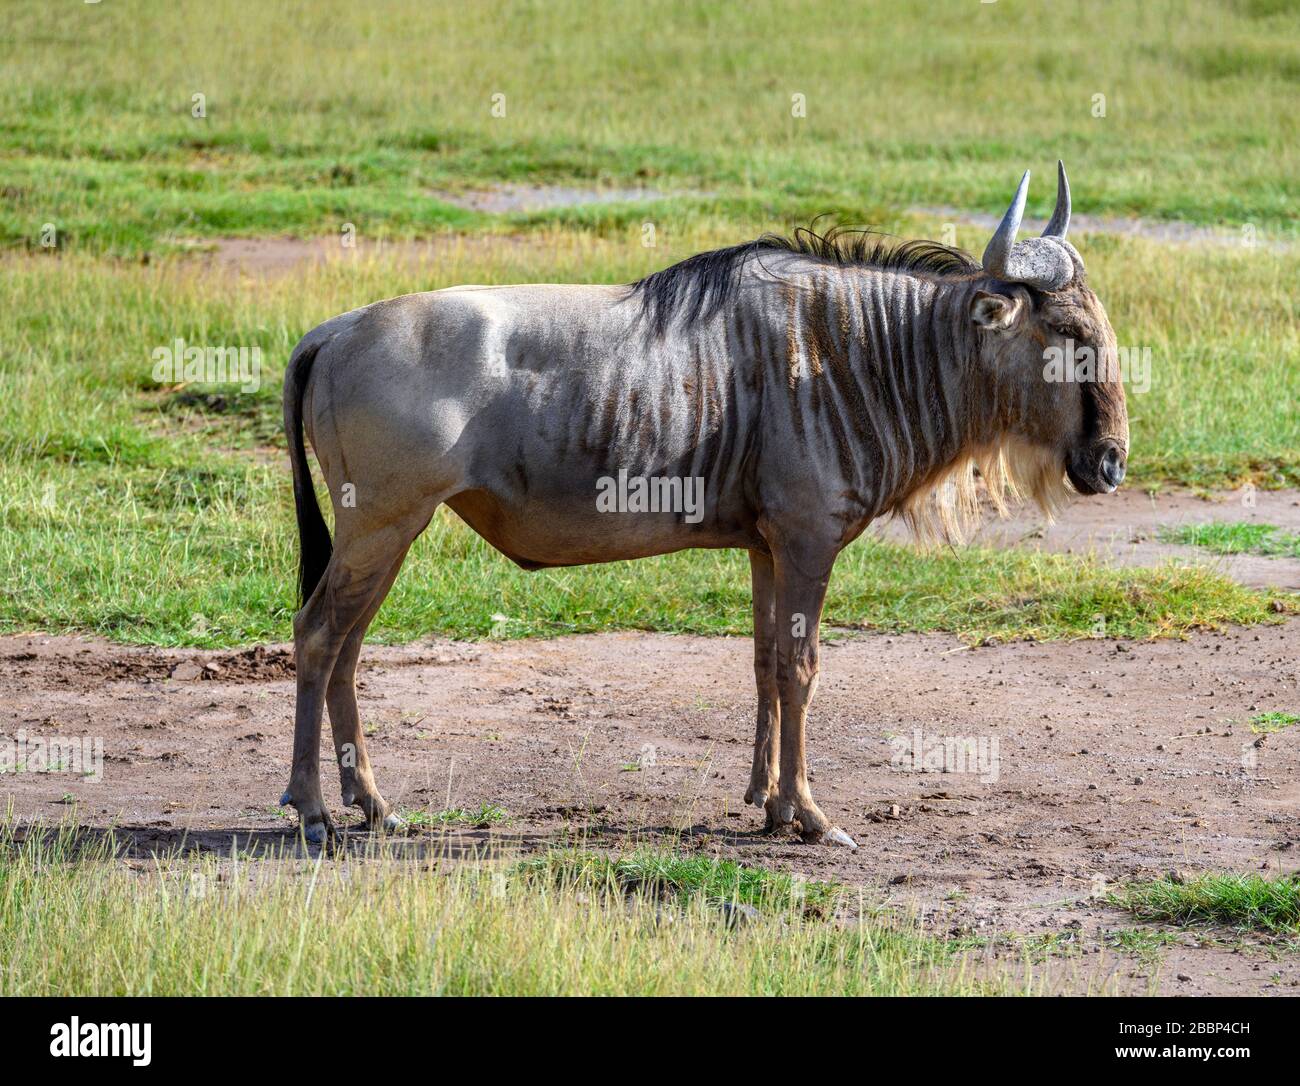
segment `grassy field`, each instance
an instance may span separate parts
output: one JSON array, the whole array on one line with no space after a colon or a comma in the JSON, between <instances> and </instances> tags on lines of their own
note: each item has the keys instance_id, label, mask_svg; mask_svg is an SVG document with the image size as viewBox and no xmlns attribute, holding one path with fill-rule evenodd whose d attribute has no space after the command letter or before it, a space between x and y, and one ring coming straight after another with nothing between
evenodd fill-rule
<instances>
[{"instance_id":1,"label":"grassy field","mask_svg":"<svg viewBox=\"0 0 1300 1086\"><path fill-rule=\"evenodd\" d=\"M1114 953L1088 959L1070 932L937 934L913 916L882 906L880 891L816 880L694 852L630 847L612 853L560 847L518 861L488 857L481 864L438 860L411 863L376 841L359 853L332 857L268 856L236 847L228 857L177 852L143 859L124 858L120 839L85 835L72 825L16 827L10 817L0 824L0 995L84 995L1007 995L1109 992L1117 955L1150 973L1185 933L1213 944L1275 954L1293 952L1300 927L1300 886L1294 875L1212 874L1126 883L1107 902L1142 925L1101 930L1100 938Z\"/></svg>"},{"instance_id":2,"label":"grassy field","mask_svg":"<svg viewBox=\"0 0 1300 1086\"><path fill-rule=\"evenodd\" d=\"M313 323L365 300L415 289L422 273L389 259L325 267L274 283L232 282L197 276L172 260L142 269L72 254L11 264L0 284L0 305L12 317L0 331L0 524L12 544L0 552L0 629L89 630L127 641L164 644L234 645L288 636L295 541L279 422L279 376L293 342ZM948 630L973 638L1088 636L1101 614L1111 635L1143 637L1277 617L1267 596L1240 588L1203 569L1118 570L1080 557L942 549L931 554L864 540L841 557L827 612L834 623L892 630ZM624 628L742 634L750 630L747 563L739 552L693 552L637 563L524 574L449 515L441 515L418 545L374 630L379 639L400 640L431 634L507 637ZM1164 442L1168 459L1189 456L1201 472L1239 464L1270 447L1282 465L1299 422L1276 386L1300 388L1293 329L1284 325L1287 304L1280 286L1254 295L1251 343L1274 361L1254 371L1230 415L1204 407L1233 397L1203 388L1183 398L1168 393L1157 374L1151 392L1134 396L1135 464L1144 462L1143 441ZM645 251L559 231L544 248L453 250L428 285L535 278L631 279L647 266ZM1194 306L1167 282L1151 293L1117 291L1112 306L1119 327L1158 327L1187 359L1168 379L1193 388L1207 384L1202 344L1230 311L1212 298ZM150 352L178 337L191 343L257 346L263 354L262 386L257 392L157 385ZM1118 275L1138 242L1118 242L1097 263Z\"/></svg>"},{"instance_id":3,"label":"grassy field","mask_svg":"<svg viewBox=\"0 0 1300 1086\"><path fill-rule=\"evenodd\" d=\"M475 218L435 198L437 191L506 180L619 183L709 193L679 206L689 217L770 220L830 208L870 221L916 203L1000 210L1019 171L1064 157L1076 170L1077 210L1185 219L1295 236L1300 10L1285 0L1141 0L1093 5L950 0L926 4L654 2L589 5L575 0L523 0L466 5L400 0L379 4L198 2L28 5L5 3L0 92L1 243L36 246L41 224L53 222L69 246L134 254L230 233L331 232L346 219L366 233L420 234ZM625 211L542 215L587 226L627 223ZM1032 195L1031 211L1044 212L1053 194L1045 184Z\"/></svg>"},{"instance_id":4,"label":"grassy field","mask_svg":"<svg viewBox=\"0 0 1300 1086\"><path fill-rule=\"evenodd\" d=\"M523 863L431 865L386 861L382 854L339 861L167 858L146 862L113 860L109 842L87 845L66 829L15 843L10 830L0 831L0 995L269 995L860 994L864 995L1033 994L1044 970L992 964L958 941L931 937L911 921L878 915L859 892L700 856L635 851L615 860L583 852L553 852Z\"/></svg>"},{"instance_id":5,"label":"grassy field","mask_svg":"<svg viewBox=\"0 0 1300 1086\"><path fill-rule=\"evenodd\" d=\"M0 6L0 248L82 258L5 270L6 327L0 331L0 379L23 398L6 405L6 441L39 442L58 456L130 461L141 440L112 402L66 417L68 379L98 398L145 386L142 361L153 346L173 341L259 344L273 377L296 336L328 315L388 294L472 281L549 280L625 281L697 250L805 221L817 213L936 237L941 218L908 213L917 206L1000 213L1022 168L1034 167L1045 180L1058 154L1070 162L1078 211L1249 226L1262 242L1295 237L1300 8L1271 0L1194 0L1076 7L1062 4L793 5L520 3L465 5L319 3L255 6L218 1L161 6L136 3ZM1122 345L1150 353L1150 390L1133 397L1134 479L1222 485L1249 479L1265 486L1300 480L1300 252L1293 246L1179 247L1094 235L1081 243ZM362 238L497 233L533 235L540 243L486 259L450 259L422 276L381 266L294 282L279 292L159 280L131 265L235 235L336 235L350 223ZM659 201L498 215L462 210L440 196L505 181L655 188ZM227 420L264 439L273 428L270 381L263 401ZM985 232L959 226L957 242L979 252ZM1053 186L1033 189L1030 212L1045 213ZM644 249L639 227L654 220L659 245Z\"/></svg>"},{"instance_id":6,"label":"grassy field","mask_svg":"<svg viewBox=\"0 0 1300 1086\"><path fill-rule=\"evenodd\" d=\"M1297 11L1284 3L1189 3L1069 5L729 5L427 4L153 5L122 3L41 8L4 4L0 56L0 246L37 255L7 259L0 286L0 524L14 543L0 554L0 629L86 629L141 642L221 644L285 636L292 551L277 406L280 369L295 339L325 317L383 296L470 281L627 281L692 252L806 219L819 210L934 237L941 221L907 211L917 205L999 212L1021 168L1071 162L1078 210L1252 226L1266 240L1297 231L1289 187L1296 170ZM1136 481L1277 485L1300 480L1300 323L1295 292L1300 250L1270 246L1184 247L1097 235L1080 241L1123 345L1149 354L1150 385L1130 388ZM835 622L891 629L950 629L969 637L1083 635L1101 613L1114 634L1142 636L1267 617L1270 601L1206 575L1173 570L1116 573L1080 560L945 552L925 559L893 546L862 544L844 556L828 611ZM725 633L747 630L745 572L739 556L711 554L524 577L449 518L439 518L379 620L378 637L526 635L624 626ZM366 238L457 233L467 241L424 268L366 259L263 284L199 275L176 255L228 235L335 235L346 222ZM656 202L489 216L453 207L438 194L506 181L655 187L666 195ZM192 344L257 346L264 366L260 392L156 385L149 352L180 337ZM533 243L480 248L475 237L505 232ZM985 233L961 226L957 242L978 252ZM640 224L658 224L657 247L642 247ZM1030 210L1043 212L1053 187L1042 184Z\"/></svg>"},{"instance_id":7,"label":"grassy field","mask_svg":"<svg viewBox=\"0 0 1300 1086\"><path fill-rule=\"evenodd\" d=\"M278 386L292 344L321 319L382 297L469 282L626 282L697 251L803 223L820 213L913 236L939 237L951 212L1000 214L1022 169L1035 169L1030 215L1048 212L1056 157L1069 163L1077 212L1216 225L1243 244L1193 246L1075 231L1121 344L1150 359L1150 381L1130 384L1134 484L1300 486L1300 221L1296 201L1300 8L1286 0L1165 0L1089 5L963 0L924 4L520 1L511 3L125 2L32 5L0 2L0 631L86 631L133 643L220 647L289 637L295 549ZM0 818L0 994L545 993L963 994L1043 991L1044 971L877 911L865 893L693 855L550 853L518 865L416 866L381 855L331 861L174 858L126 862L66 831L20 841ZM1284 620L1297 598L1247 590L1201 568L1113 569L1085 557L903 547L861 540L841 557L826 610L829 622L866 629L955 632L968 640L1096 636L1178 636L1193 628ZM637 563L523 574L454 518L441 514L417 545L371 637L519 637L626 628L748 634L748 565L738 552L694 552ZM1146 920L1295 932L1295 885L1224 879L1129 888L1116 902ZM330 263L266 281L205 271L194 255L230 237L336 238L350 225L361 239L439 238L438 259L418 267L396 255ZM256 392L155 381L151 352L180 338L193 345L257 347L263 367ZM493 214L464 209L455 198L502 183L654 189L653 199ZM488 805L425 814L429 826L499 822L505 812ZM1232 528L1190 542L1227 550L1279 545ZM1134 928L1120 948L1155 953L1167 933ZM986 231L957 223L956 243L979 253ZM1021 940L1045 958L1056 934ZM1279 731L1295 721L1276 712L1258 730ZM657 245L642 245L643 222L655 222Z\"/></svg>"}]
</instances>

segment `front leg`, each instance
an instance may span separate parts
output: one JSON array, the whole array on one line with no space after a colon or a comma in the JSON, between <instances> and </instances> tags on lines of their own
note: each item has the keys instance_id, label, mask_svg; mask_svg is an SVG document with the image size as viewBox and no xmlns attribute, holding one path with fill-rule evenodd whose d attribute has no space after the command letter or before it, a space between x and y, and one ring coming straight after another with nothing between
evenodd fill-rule
<instances>
[{"instance_id":1,"label":"front leg","mask_svg":"<svg viewBox=\"0 0 1300 1086\"><path fill-rule=\"evenodd\" d=\"M813 800L807 778L805 732L807 713L817 685L819 628L824 599L838 547L800 541L773 548L776 608L777 680L780 702L780 768L778 792L767 800L768 824L774 828L797 823L804 841L843 844L856 850L856 845L844 831L832 825Z\"/></svg>"},{"instance_id":2,"label":"front leg","mask_svg":"<svg viewBox=\"0 0 1300 1086\"><path fill-rule=\"evenodd\" d=\"M776 793L779 775L780 705L776 666L776 607L773 562L770 554L752 549L750 553L754 626L754 663L757 694L757 723L750 782L744 800L763 810L769 797Z\"/></svg>"}]
</instances>

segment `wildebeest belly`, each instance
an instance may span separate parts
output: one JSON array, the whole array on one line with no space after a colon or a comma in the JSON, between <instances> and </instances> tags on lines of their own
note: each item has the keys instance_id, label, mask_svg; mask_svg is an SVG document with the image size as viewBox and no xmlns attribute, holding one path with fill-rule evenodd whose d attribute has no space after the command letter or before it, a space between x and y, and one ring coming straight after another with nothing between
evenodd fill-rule
<instances>
[{"instance_id":1,"label":"wildebeest belly","mask_svg":"<svg viewBox=\"0 0 1300 1086\"><path fill-rule=\"evenodd\" d=\"M616 476L602 492L558 499L534 494L519 500L516 495L495 493L488 489L465 490L449 499L447 504L496 549L526 569L597 563L640 558L691 548L747 547L762 545L751 521L740 515L723 520L688 501L683 508L642 508L642 499L654 505L650 495L640 494L630 485L620 493Z\"/></svg>"}]
</instances>

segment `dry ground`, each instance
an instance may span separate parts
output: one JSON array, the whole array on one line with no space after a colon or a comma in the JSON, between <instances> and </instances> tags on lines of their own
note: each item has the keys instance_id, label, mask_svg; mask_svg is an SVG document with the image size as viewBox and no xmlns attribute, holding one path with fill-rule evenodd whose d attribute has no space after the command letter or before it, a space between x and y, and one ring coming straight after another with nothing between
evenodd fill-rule
<instances>
[{"instance_id":1,"label":"dry ground","mask_svg":"<svg viewBox=\"0 0 1300 1086\"><path fill-rule=\"evenodd\" d=\"M858 839L857 853L760 835L761 816L741 803L749 765L753 702L749 641L630 633L483 644L439 642L366 651L360 697L381 789L404 811L500 804L511 817L498 827L454 831L455 843L531 849L584 834L596 846L685 836L686 846L871 887L890 903L920 909L939 932L1044 936L1077 955L1067 967L1086 979L1116 966L1109 933L1134 924L1094 896L1117 881L1171 871L1294 871L1300 839L1300 737L1283 731L1260 742L1244 722L1254 712L1300 705L1300 626L1294 624L1146 644L1096 641L969 648L948 637L862 635L829 640L809 741L815 793L824 809ZM104 736L106 771L100 784L63 775L17 774L4 781L20 819L56 819L70 810L87 826L117 825L142 853L186 842L221 852L236 834L244 845L293 847L291 823L275 805L288 773L293 688L290 653L283 647L217 654L123 648L92 640L32 635L0 639L0 692L6 733ZM1210 942L1184 935L1159 967L1120 958L1118 983L1177 992L1300 992L1300 958L1222 933ZM998 756L974 773L900 770L890 738L996 739ZM402 848L442 847L442 831L415 827ZM336 770L326 761L326 794L337 804Z\"/></svg>"},{"instance_id":2,"label":"dry ground","mask_svg":"<svg viewBox=\"0 0 1300 1086\"><path fill-rule=\"evenodd\" d=\"M1166 488L1150 493L1135 487L1125 487L1105 498L1073 501L1050 525L1033 506L1022 506L1004 521L987 514L973 542L982 546L1032 548L1075 554L1094 554L1110 563L1129 566L1153 566L1172 559L1181 564L1204 564L1249 587L1300 591L1300 559L1246 554L1216 555L1201 548L1161 542L1159 529L1216 522L1269 524L1291 534L1300 534L1300 490L1213 492L1194 492L1180 488ZM887 537L904 541L908 535L901 522L884 522L879 530Z\"/></svg>"}]
</instances>

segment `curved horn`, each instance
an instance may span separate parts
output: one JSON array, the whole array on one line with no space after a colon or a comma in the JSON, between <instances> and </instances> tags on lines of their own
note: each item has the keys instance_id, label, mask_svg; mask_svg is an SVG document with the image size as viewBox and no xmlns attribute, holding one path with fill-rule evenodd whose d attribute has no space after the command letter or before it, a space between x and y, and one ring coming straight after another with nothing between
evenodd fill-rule
<instances>
[{"instance_id":1,"label":"curved horn","mask_svg":"<svg viewBox=\"0 0 1300 1086\"><path fill-rule=\"evenodd\" d=\"M1015 195L1004 217L984 251L982 262L984 269L991 274L1001 276L1004 271L1022 219L1026 200L1030 174L1028 170L1023 175Z\"/></svg>"},{"instance_id":2,"label":"curved horn","mask_svg":"<svg viewBox=\"0 0 1300 1086\"><path fill-rule=\"evenodd\" d=\"M1042 235L1044 237L1066 237L1069 225L1071 213L1071 198L1069 184L1063 162L1058 159L1058 191L1056 205L1052 217Z\"/></svg>"}]
</instances>

